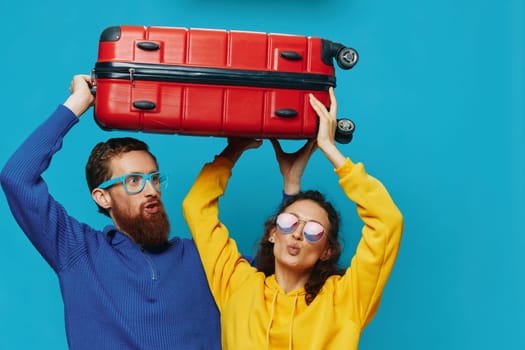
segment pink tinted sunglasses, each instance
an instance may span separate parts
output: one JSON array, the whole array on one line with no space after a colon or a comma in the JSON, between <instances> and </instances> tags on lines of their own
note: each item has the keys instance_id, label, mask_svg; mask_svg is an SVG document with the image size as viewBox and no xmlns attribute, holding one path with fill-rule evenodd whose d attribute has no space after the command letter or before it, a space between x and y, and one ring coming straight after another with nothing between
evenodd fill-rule
<instances>
[{"instance_id":1,"label":"pink tinted sunglasses","mask_svg":"<svg viewBox=\"0 0 525 350\"><path fill-rule=\"evenodd\" d=\"M284 234L289 234L295 232L300 222L304 222L303 233L304 237L308 242L312 243L316 243L320 241L324 235L325 231L324 227L320 224L318 222L301 220L298 216L292 213L282 213L277 216L276 223L279 230Z\"/></svg>"}]
</instances>

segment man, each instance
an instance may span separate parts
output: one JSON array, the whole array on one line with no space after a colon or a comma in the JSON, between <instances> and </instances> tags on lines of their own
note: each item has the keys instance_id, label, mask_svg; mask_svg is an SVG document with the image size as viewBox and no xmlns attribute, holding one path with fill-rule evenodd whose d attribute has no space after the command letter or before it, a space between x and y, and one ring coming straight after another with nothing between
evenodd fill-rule
<instances>
[{"instance_id":1,"label":"man","mask_svg":"<svg viewBox=\"0 0 525 350\"><path fill-rule=\"evenodd\" d=\"M168 239L170 228L161 198L165 177L145 143L131 138L111 139L96 146L91 153L86 168L86 175L92 197L103 213L110 216L114 224L99 231L70 217L66 211L48 192L47 186L41 176L48 166L54 153L61 149L63 137L77 123L78 118L95 102L88 85L89 76L79 75L74 77L70 88L71 94L41 126L36 129L7 162L0 175L0 180L13 215L30 240L58 275L63 299L67 337L70 349L220 349L220 328L218 311L209 290L199 257L192 240L178 238Z\"/></svg>"}]
</instances>

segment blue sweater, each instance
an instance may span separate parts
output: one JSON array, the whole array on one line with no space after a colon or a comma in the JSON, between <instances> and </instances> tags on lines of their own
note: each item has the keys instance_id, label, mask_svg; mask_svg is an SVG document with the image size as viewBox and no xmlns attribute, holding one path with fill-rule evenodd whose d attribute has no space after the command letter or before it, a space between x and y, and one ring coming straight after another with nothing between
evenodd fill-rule
<instances>
[{"instance_id":1,"label":"blue sweater","mask_svg":"<svg viewBox=\"0 0 525 350\"><path fill-rule=\"evenodd\" d=\"M79 121L70 110L61 105L21 146L8 161L0 175L0 180L12 212L19 225L34 245L58 275L64 306L66 332L70 349L220 349L220 333L219 314L209 289L198 253L192 240L176 238L170 240L169 244L156 251L145 251L112 225L100 231L76 220L49 194L47 186L41 175L48 167L53 154L61 148L63 137Z\"/></svg>"}]
</instances>

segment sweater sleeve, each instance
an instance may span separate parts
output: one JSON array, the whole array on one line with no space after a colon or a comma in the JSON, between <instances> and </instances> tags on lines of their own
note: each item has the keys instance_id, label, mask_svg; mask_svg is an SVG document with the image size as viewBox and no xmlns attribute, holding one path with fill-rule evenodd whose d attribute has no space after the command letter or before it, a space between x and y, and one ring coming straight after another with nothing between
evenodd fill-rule
<instances>
[{"instance_id":1,"label":"sweater sleeve","mask_svg":"<svg viewBox=\"0 0 525 350\"><path fill-rule=\"evenodd\" d=\"M232 169L233 163L225 158L216 157L214 161L205 165L183 202L183 213L196 244L203 264L212 293L220 311L228 299L231 292L241 285L248 276L256 271L241 255L234 240L230 239L227 228L219 221L218 198L223 195Z\"/></svg>"},{"instance_id":2,"label":"sweater sleeve","mask_svg":"<svg viewBox=\"0 0 525 350\"><path fill-rule=\"evenodd\" d=\"M399 249L403 228L403 217L383 185L376 179L366 173L362 163L353 164L348 158L346 163L335 171L340 177L339 183L349 198L356 203L358 215L364 223L362 230L362 235L350 265L340 282L344 285L336 290L340 293L339 297L346 300L341 303L350 303L350 317L358 323L363 328L371 321L378 309L382 293L393 267Z\"/></svg>"},{"instance_id":3,"label":"sweater sleeve","mask_svg":"<svg viewBox=\"0 0 525 350\"><path fill-rule=\"evenodd\" d=\"M64 135L78 122L78 118L65 106L59 105L53 114L28 137L14 153L6 163L0 174L0 181L14 218L30 240L41 254L57 273L66 262L66 256L73 241L82 239L81 234L77 237L66 237L67 232L81 232L77 230L72 230L71 226L82 226L75 220L68 216L64 208L49 194L47 186L42 177L42 173L48 168L53 154L61 148Z\"/></svg>"}]
</instances>

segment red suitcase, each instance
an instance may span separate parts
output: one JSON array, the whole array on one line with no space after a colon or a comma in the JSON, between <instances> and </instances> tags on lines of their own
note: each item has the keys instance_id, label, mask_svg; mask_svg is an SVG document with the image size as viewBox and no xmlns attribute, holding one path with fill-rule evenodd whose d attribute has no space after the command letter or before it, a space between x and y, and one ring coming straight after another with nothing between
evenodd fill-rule
<instances>
[{"instance_id":1,"label":"red suitcase","mask_svg":"<svg viewBox=\"0 0 525 350\"><path fill-rule=\"evenodd\" d=\"M318 123L316 114L309 104L308 93L312 93L325 104L329 104L328 88L336 85L333 59L344 69L349 69L358 61L357 51L322 38L283 34L171 27L116 26L105 29L100 36L98 57L92 76L96 92L95 119L101 128L187 135L235 136L266 138L298 139L315 137ZM350 142L355 126L349 119L339 119L336 139L343 143Z\"/></svg>"}]
</instances>

